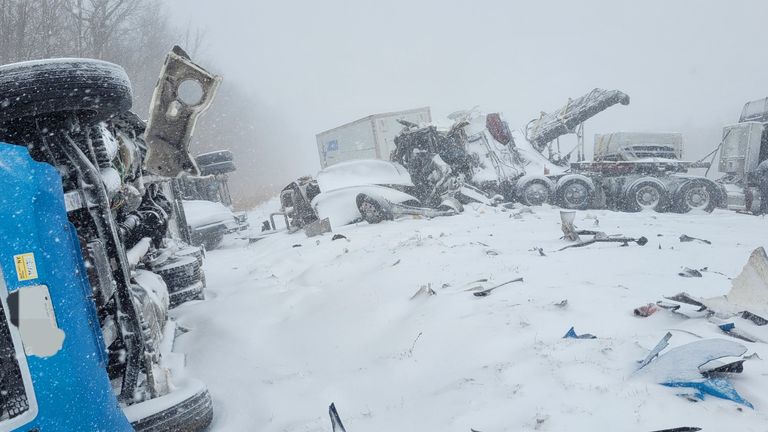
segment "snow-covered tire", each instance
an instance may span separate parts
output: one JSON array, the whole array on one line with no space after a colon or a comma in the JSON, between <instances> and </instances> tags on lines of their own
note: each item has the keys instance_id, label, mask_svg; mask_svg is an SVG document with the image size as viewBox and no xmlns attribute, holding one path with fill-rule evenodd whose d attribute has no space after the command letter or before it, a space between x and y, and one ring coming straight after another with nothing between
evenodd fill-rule
<instances>
[{"instance_id":1,"label":"snow-covered tire","mask_svg":"<svg viewBox=\"0 0 768 432\"><path fill-rule=\"evenodd\" d=\"M202 154L195 157L195 160L198 166L204 166L226 162L230 162L234 160L233 153L229 150L219 150L221 151L216 151Z\"/></svg>"},{"instance_id":2,"label":"snow-covered tire","mask_svg":"<svg viewBox=\"0 0 768 432\"><path fill-rule=\"evenodd\" d=\"M687 213L693 210L701 210L710 213L717 207L719 192L716 187L706 180L693 179L682 185L676 192L673 200L675 211L679 213Z\"/></svg>"},{"instance_id":3,"label":"snow-covered tire","mask_svg":"<svg viewBox=\"0 0 768 432\"><path fill-rule=\"evenodd\" d=\"M552 190L551 185L542 179L533 179L526 182L519 186L517 191L517 195L521 203L527 206L540 206L550 201Z\"/></svg>"},{"instance_id":4,"label":"snow-covered tire","mask_svg":"<svg viewBox=\"0 0 768 432\"><path fill-rule=\"evenodd\" d=\"M651 209L657 212L665 212L669 207L670 195L664 184L657 180L652 178L641 178L629 185L622 199L625 211L632 212L638 212L647 209Z\"/></svg>"},{"instance_id":5,"label":"snow-covered tire","mask_svg":"<svg viewBox=\"0 0 768 432\"><path fill-rule=\"evenodd\" d=\"M358 194L356 198L356 203L363 220L371 224L376 224L386 220L393 220L393 215L384 202L373 196L364 194Z\"/></svg>"},{"instance_id":6,"label":"snow-covered tire","mask_svg":"<svg viewBox=\"0 0 768 432\"><path fill-rule=\"evenodd\" d=\"M588 209L593 200L594 192L594 188L589 181L579 176L575 176L571 178L565 178L558 182L557 188L555 194L558 205L565 209L580 210Z\"/></svg>"},{"instance_id":7,"label":"snow-covered tire","mask_svg":"<svg viewBox=\"0 0 768 432\"><path fill-rule=\"evenodd\" d=\"M230 173L236 171L236 167L233 161L225 161L206 165L198 165L202 175L208 175L223 174Z\"/></svg>"},{"instance_id":8,"label":"snow-covered tire","mask_svg":"<svg viewBox=\"0 0 768 432\"><path fill-rule=\"evenodd\" d=\"M130 81L124 69L117 65L102 61L86 59L63 59L26 62L0 66L0 124L21 118L67 111L89 113L93 121L100 121L130 109L132 104L132 93Z\"/></svg>"},{"instance_id":9,"label":"snow-covered tire","mask_svg":"<svg viewBox=\"0 0 768 432\"><path fill-rule=\"evenodd\" d=\"M208 389L197 393L191 397L172 407L132 423L132 425L137 432L200 432L206 430L211 423L213 418L213 405Z\"/></svg>"}]
</instances>

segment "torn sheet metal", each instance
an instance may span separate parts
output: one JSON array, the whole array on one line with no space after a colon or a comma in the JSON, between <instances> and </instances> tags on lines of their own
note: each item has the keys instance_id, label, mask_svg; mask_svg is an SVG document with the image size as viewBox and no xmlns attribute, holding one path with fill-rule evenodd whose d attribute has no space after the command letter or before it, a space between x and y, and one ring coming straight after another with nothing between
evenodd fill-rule
<instances>
[{"instance_id":1,"label":"torn sheet metal","mask_svg":"<svg viewBox=\"0 0 768 432\"><path fill-rule=\"evenodd\" d=\"M152 174L169 177L174 177L182 173L199 175L199 171L194 160L189 153L189 146L198 117L210 107L221 83L222 78L214 75L192 62L188 55L176 45L167 56L153 95L150 107L150 115L145 134L147 146L147 156L145 162L145 169Z\"/></svg>"}]
</instances>

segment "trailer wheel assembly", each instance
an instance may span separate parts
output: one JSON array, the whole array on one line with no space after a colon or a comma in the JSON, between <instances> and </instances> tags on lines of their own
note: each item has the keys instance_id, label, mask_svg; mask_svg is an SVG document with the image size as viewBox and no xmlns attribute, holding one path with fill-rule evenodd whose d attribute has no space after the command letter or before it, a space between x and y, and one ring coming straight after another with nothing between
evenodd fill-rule
<instances>
[{"instance_id":1,"label":"trailer wheel assembly","mask_svg":"<svg viewBox=\"0 0 768 432\"><path fill-rule=\"evenodd\" d=\"M563 208L577 210L583 210L587 209L592 201L594 192L593 188L586 180L579 177L565 178L558 184L556 192L557 203Z\"/></svg>"},{"instance_id":2,"label":"trailer wheel assembly","mask_svg":"<svg viewBox=\"0 0 768 432\"><path fill-rule=\"evenodd\" d=\"M675 210L680 213L687 213L693 210L701 210L709 213L713 211L717 203L717 193L715 189L704 181L698 180L691 180L681 186L675 195L674 200Z\"/></svg>"},{"instance_id":3,"label":"trailer wheel assembly","mask_svg":"<svg viewBox=\"0 0 768 432\"><path fill-rule=\"evenodd\" d=\"M632 212L636 212L644 210L652 210L658 212L664 212L668 208L669 202L669 193L666 187L660 181L650 178L641 178L630 185L623 197L623 203L626 211Z\"/></svg>"},{"instance_id":4,"label":"trailer wheel assembly","mask_svg":"<svg viewBox=\"0 0 768 432\"><path fill-rule=\"evenodd\" d=\"M526 183L519 188L518 193L519 200L524 204L528 206L539 206L549 202L551 193L550 186L543 180L537 178Z\"/></svg>"}]
</instances>

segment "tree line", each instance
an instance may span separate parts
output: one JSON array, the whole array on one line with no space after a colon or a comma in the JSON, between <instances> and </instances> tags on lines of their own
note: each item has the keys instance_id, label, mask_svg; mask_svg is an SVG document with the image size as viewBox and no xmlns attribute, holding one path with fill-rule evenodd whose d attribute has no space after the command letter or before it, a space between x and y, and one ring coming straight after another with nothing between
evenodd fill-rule
<instances>
[{"instance_id":1,"label":"tree line","mask_svg":"<svg viewBox=\"0 0 768 432\"><path fill-rule=\"evenodd\" d=\"M151 98L164 58L173 45L181 45L194 60L213 72L223 74L204 54L204 32L196 29L181 29L174 27L161 0L0 0L0 65L22 61L61 57L94 58L118 64L125 69L132 82L134 93L133 110L143 118L147 117ZM229 148L234 152L239 166L250 167L256 140L252 124L257 114L246 91L226 79L226 73L219 95L211 109L198 124L192 148L194 153ZM234 186L233 192L237 193L240 188ZM245 174L235 173L236 178ZM241 200L251 196L240 196Z\"/></svg>"}]
</instances>

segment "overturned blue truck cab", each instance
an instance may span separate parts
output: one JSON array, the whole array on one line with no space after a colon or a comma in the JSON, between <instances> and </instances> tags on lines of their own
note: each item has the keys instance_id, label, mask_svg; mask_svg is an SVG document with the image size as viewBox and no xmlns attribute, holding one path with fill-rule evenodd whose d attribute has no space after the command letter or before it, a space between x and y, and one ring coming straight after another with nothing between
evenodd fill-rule
<instances>
[{"instance_id":1,"label":"overturned blue truck cab","mask_svg":"<svg viewBox=\"0 0 768 432\"><path fill-rule=\"evenodd\" d=\"M220 79L192 62L182 49L175 47L166 58L155 91L149 124L131 111L133 97L130 81L121 66L93 59L52 59L0 66L0 279L0 431L81 431L202 432L213 421L213 403L205 384L184 373L185 354L173 350L176 337L188 332L177 326L170 309L183 303L204 299L203 250L185 242L178 229L186 224L180 199L174 192L172 179L182 173L195 176L199 172L187 150L196 119L210 104ZM178 98L181 82L198 82L205 95L195 104L186 104ZM176 116L159 115L172 109Z\"/></svg>"},{"instance_id":2,"label":"overturned blue truck cab","mask_svg":"<svg viewBox=\"0 0 768 432\"><path fill-rule=\"evenodd\" d=\"M113 392L106 369L106 352L77 236L67 217L61 180L58 171L50 165L33 161L25 147L0 143L0 257L2 310L0 318L0 379L2 410L0 414L0 430L23 431L133 431L132 426L121 409Z\"/></svg>"}]
</instances>

